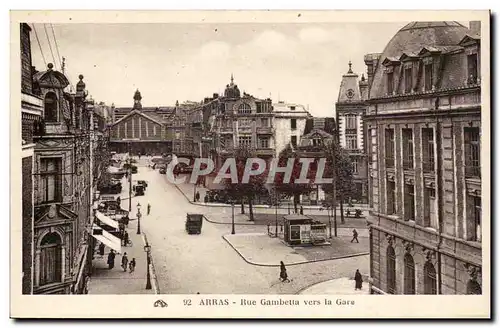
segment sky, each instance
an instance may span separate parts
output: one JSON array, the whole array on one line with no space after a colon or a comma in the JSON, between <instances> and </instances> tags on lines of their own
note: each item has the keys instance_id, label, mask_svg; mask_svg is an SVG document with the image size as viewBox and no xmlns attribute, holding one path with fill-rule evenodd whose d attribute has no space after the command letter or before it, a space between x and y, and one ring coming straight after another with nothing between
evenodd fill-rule
<instances>
[{"instance_id":1,"label":"sky","mask_svg":"<svg viewBox=\"0 0 500 328\"><path fill-rule=\"evenodd\" d=\"M55 63L56 69L60 70L60 56L65 58L66 74L74 86L78 81L78 75L82 73L88 91L94 100L118 107L132 107L135 89L140 89L143 106L172 106L177 101L199 101L216 93L222 93L232 74L240 90L259 98L271 97L274 102L281 101L305 105L314 116L333 116L342 76L348 69L348 62L352 61L352 70L360 75L367 71L362 57L368 53L381 52L394 34L408 22L392 23L332 23L272 24L266 23L172 24L29 24L33 29L31 35L33 64L39 70L43 70L47 63Z\"/></svg>"}]
</instances>

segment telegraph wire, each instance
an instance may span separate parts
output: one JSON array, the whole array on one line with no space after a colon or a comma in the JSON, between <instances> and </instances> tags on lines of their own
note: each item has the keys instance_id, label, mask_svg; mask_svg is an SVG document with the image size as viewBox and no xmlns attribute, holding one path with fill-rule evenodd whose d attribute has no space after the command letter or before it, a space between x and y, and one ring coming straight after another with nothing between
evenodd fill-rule
<instances>
[{"instance_id":1,"label":"telegraph wire","mask_svg":"<svg viewBox=\"0 0 500 328\"><path fill-rule=\"evenodd\" d=\"M47 38L50 51L54 62L54 65L55 67L57 62L56 62L54 54L52 48L51 43L48 32L47 33L47 29L46 24L44 24L44 28L45 32Z\"/></svg>"},{"instance_id":2,"label":"telegraph wire","mask_svg":"<svg viewBox=\"0 0 500 328\"><path fill-rule=\"evenodd\" d=\"M34 30L36 39L41 53L42 58L44 62L44 65L47 66L47 64L40 41L36 30L35 25L36 24L32 23L33 29Z\"/></svg>"},{"instance_id":3,"label":"telegraph wire","mask_svg":"<svg viewBox=\"0 0 500 328\"><path fill-rule=\"evenodd\" d=\"M63 64L61 58L57 41L55 34L54 28L52 23L50 24L54 41L56 49L56 50L58 57L61 69Z\"/></svg>"}]
</instances>

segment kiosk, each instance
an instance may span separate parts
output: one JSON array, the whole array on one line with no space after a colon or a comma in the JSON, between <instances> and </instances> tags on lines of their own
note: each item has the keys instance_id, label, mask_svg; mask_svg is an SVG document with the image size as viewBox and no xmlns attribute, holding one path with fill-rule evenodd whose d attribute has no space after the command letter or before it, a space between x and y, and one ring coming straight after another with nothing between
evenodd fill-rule
<instances>
[{"instance_id":1,"label":"kiosk","mask_svg":"<svg viewBox=\"0 0 500 328\"><path fill-rule=\"evenodd\" d=\"M316 221L305 215L300 215L294 214L292 215L288 215L284 217L284 241L290 245L319 244L326 244L327 232L326 224Z\"/></svg>"}]
</instances>

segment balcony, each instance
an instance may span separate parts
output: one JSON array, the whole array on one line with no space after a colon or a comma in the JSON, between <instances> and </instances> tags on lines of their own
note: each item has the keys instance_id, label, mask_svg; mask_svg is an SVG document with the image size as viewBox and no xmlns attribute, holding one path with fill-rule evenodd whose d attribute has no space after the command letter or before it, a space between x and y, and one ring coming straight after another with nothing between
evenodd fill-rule
<instances>
[{"instance_id":1,"label":"balcony","mask_svg":"<svg viewBox=\"0 0 500 328\"><path fill-rule=\"evenodd\" d=\"M255 149L257 155L260 156L273 156L275 152L276 151L272 148L259 148Z\"/></svg>"},{"instance_id":2,"label":"balcony","mask_svg":"<svg viewBox=\"0 0 500 328\"><path fill-rule=\"evenodd\" d=\"M233 134L233 128L231 127L221 127L220 129L220 133L223 134Z\"/></svg>"},{"instance_id":3,"label":"balcony","mask_svg":"<svg viewBox=\"0 0 500 328\"><path fill-rule=\"evenodd\" d=\"M259 134L272 135L273 133L273 128L271 127L257 127L256 131L258 135Z\"/></svg>"}]
</instances>

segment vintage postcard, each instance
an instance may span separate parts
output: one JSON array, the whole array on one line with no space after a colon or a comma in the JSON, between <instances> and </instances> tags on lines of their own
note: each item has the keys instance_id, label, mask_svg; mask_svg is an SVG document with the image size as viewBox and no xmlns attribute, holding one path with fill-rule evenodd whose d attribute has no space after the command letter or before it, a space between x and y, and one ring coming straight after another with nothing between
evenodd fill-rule
<instances>
[{"instance_id":1,"label":"vintage postcard","mask_svg":"<svg viewBox=\"0 0 500 328\"><path fill-rule=\"evenodd\" d=\"M22 318L487 318L491 316L490 236L490 13L486 11L286 11L11 11L11 203L11 317Z\"/></svg>"}]
</instances>

